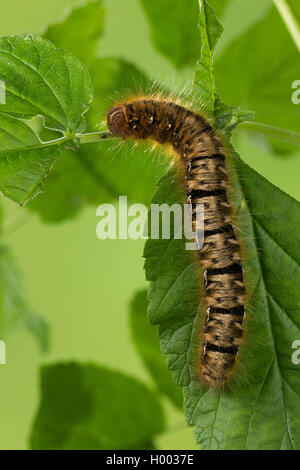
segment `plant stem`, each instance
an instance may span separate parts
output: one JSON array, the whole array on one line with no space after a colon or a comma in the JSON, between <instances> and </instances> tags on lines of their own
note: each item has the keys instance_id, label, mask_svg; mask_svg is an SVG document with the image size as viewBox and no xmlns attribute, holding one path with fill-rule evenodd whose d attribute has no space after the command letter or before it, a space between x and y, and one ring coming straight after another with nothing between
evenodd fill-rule
<instances>
[{"instance_id":1,"label":"plant stem","mask_svg":"<svg viewBox=\"0 0 300 470\"><path fill-rule=\"evenodd\" d=\"M273 1L279 12L296 46L300 53L300 26L294 13L287 0L273 0Z\"/></svg>"},{"instance_id":2,"label":"plant stem","mask_svg":"<svg viewBox=\"0 0 300 470\"><path fill-rule=\"evenodd\" d=\"M107 132L94 132L96 133L76 134L76 138L79 140L80 144L92 143L99 142L105 140L112 140L117 138L113 136Z\"/></svg>"},{"instance_id":3,"label":"plant stem","mask_svg":"<svg viewBox=\"0 0 300 470\"><path fill-rule=\"evenodd\" d=\"M65 142L69 140L69 137L65 136L64 136L57 139L49 141L41 141L39 147L43 147L56 146L60 145Z\"/></svg>"},{"instance_id":4,"label":"plant stem","mask_svg":"<svg viewBox=\"0 0 300 470\"><path fill-rule=\"evenodd\" d=\"M300 134L286 129L278 128L273 126L260 123L258 122L246 121L240 125L239 128L253 132L262 134L275 139L292 144L300 146Z\"/></svg>"},{"instance_id":5,"label":"plant stem","mask_svg":"<svg viewBox=\"0 0 300 470\"><path fill-rule=\"evenodd\" d=\"M114 136L107 132L96 132L94 133L79 134L71 135L66 133L63 137L49 141L40 141L40 143L34 146L22 147L23 150L33 150L42 148L47 147L54 146L58 147L64 143L70 141L74 142L75 138L81 144L83 144L103 141L106 140L113 140L118 138ZM10 149L6 151L11 151Z\"/></svg>"}]
</instances>

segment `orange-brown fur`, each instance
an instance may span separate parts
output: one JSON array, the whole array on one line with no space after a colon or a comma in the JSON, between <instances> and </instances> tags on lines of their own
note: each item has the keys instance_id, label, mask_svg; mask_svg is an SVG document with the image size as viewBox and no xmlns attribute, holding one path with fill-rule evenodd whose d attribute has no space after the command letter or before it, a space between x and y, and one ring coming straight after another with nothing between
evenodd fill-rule
<instances>
[{"instance_id":1,"label":"orange-brown fur","mask_svg":"<svg viewBox=\"0 0 300 470\"><path fill-rule=\"evenodd\" d=\"M205 118L177 104L168 101L143 98L119 104L110 110L107 116L107 122L110 132L123 138L140 139L152 139L160 144L170 143L178 155L185 170L185 186L188 202L192 204L193 220L193 228L196 233L195 203L204 204L204 245L197 253L203 267L205 280L205 298L207 309L204 331L204 341L200 369L201 380L207 386L217 388L224 386L229 380L242 339L245 298L245 291L243 271L241 263L241 250L233 225L232 212L227 193L228 176L226 170L226 153L222 143Z\"/></svg>"}]
</instances>

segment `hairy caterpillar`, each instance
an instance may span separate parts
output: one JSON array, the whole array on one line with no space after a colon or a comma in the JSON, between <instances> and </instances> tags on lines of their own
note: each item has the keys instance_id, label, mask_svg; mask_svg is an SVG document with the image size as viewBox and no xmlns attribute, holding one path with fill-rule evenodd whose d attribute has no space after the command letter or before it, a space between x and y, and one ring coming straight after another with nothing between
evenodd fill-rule
<instances>
[{"instance_id":1,"label":"hairy caterpillar","mask_svg":"<svg viewBox=\"0 0 300 470\"><path fill-rule=\"evenodd\" d=\"M204 270L204 289L207 309L204 330L204 341L200 369L200 378L206 386L217 388L224 386L230 378L242 338L245 309L245 289L240 246L233 225L232 212L227 193L228 176L226 170L226 151L221 141L205 118L175 103L158 99L141 98L116 105L107 113L107 124L111 133L126 139L151 139L161 144L170 143L179 157L185 173L185 185L188 203L192 204L193 224L195 224L195 203L204 204L204 246L197 253Z\"/></svg>"}]
</instances>

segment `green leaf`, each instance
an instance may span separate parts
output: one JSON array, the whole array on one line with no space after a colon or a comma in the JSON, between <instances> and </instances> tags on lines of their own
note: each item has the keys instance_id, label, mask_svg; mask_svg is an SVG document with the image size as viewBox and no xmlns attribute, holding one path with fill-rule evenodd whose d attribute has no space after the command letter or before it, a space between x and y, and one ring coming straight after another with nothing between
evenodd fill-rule
<instances>
[{"instance_id":1,"label":"green leaf","mask_svg":"<svg viewBox=\"0 0 300 470\"><path fill-rule=\"evenodd\" d=\"M29 209L39 213L43 220L51 222L56 222L75 215L86 204L99 204L116 200L121 195L127 195L130 201L149 204L157 182L162 175L166 167L166 163L159 157L158 152L153 152L149 157L145 158L145 147L133 148L132 143L126 142L121 145L107 141L100 144L82 145L76 153L64 150L45 182L45 192L28 204ZM151 83L143 73L134 66L127 62L120 59L97 59L90 69L92 79L95 90L95 99L92 104L88 117L90 128L95 128L105 117L108 110L113 104L130 91L136 91L149 90Z\"/></svg>"},{"instance_id":2,"label":"green leaf","mask_svg":"<svg viewBox=\"0 0 300 470\"><path fill-rule=\"evenodd\" d=\"M197 1L189 1L188 3L184 0L161 0L157 2L150 0L141 0L142 5L149 19L150 23L153 41L157 48L173 62L176 67L180 68L184 66L194 64L197 60L200 47L199 35L197 30L196 19L198 16L198 8Z\"/></svg>"},{"instance_id":3,"label":"green leaf","mask_svg":"<svg viewBox=\"0 0 300 470\"><path fill-rule=\"evenodd\" d=\"M208 4L206 0L199 0L200 12L200 16L199 25L201 41L200 60L196 63L193 92L193 98L200 109L204 110L214 123L215 128L224 134L229 139L233 130L243 121L253 119L253 113L246 111L241 111L240 108L235 108L225 105L216 94L215 89L215 85L213 59L214 49L223 29L216 16L215 12Z\"/></svg>"},{"instance_id":4,"label":"green leaf","mask_svg":"<svg viewBox=\"0 0 300 470\"><path fill-rule=\"evenodd\" d=\"M103 32L104 20L105 13L102 0L88 1L71 11L68 16L59 23L50 26L44 34L44 37L48 39L58 47L66 49L80 59L83 63L87 65L91 63L95 55L98 41Z\"/></svg>"},{"instance_id":5,"label":"green leaf","mask_svg":"<svg viewBox=\"0 0 300 470\"><path fill-rule=\"evenodd\" d=\"M175 385L167 369L165 360L162 356L160 351L158 333L156 328L149 326L146 313L148 305L147 294L147 290L142 290L137 293L131 302L130 311L130 322L133 340L138 351L145 365L155 381L159 391L167 396L177 407L182 408L183 403L182 393Z\"/></svg>"},{"instance_id":6,"label":"green leaf","mask_svg":"<svg viewBox=\"0 0 300 470\"><path fill-rule=\"evenodd\" d=\"M216 17L215 13L205 1L199 0L200 12L199 27L200 31L201 45L200 59L197 63L195 71L194 91L201 103L205 104L206 111L213 114L215 110L215 102L216 98L214 84L214 75L212 58L215 46L218 39L222 32L222 28Z\"/></svg>"},{"instance_id":7,"label":"green leaf","mask_svg":"<svg viewBox=\"0 0 300 470\"><path fill-rule=\"evenodd\" d=\"M300 298L298 286L300 281L299 256L299 238L297 230L291 229L299 224L300 204L274 186L233 155L228 157L234 207L243 247L248 296L245 326L245 340L241 348L235 381L223 392L204 389L199 382L197 371L198 356L201 345L200 330L204 313L204 306L199 294L203 281L199 276L198 265L192 253L185 250L183 240L148 240L145 249L147 278L150 282L150 303L148 312L151 322L160 325L161 346L163 353L167 355L169 367L176 382L185 388L185 406L188 423L195 427L195 436L202 449L300 449L299 365L292 363L292 343L300 337L299 306ZM181 192L177 175L172 172L161 181L152 203L173 203L182 201L184 196Z\"/></svg>"},{"instance_id":8,"label":"green leaf","mask_svg":"<svg viewBox=\"0 0 300 470\"><path fill-rule=\"evenodd\" d=\"M17 202L23 204L40 192L44 181L56 158L60 151L68 145L73 145L71 141L76 132L81 132L86 126L84 115L87 111L92 97L89 75L77 59L67 52L56 48L49 42L42 38L30 36L3 37L0 41L0 79L5 82L6 96L6 104L0 104L0 190L8 197ZM42 116L44 126L58 130L66 135L48 142L42 142L32 123L29 119L36 116Z\"/></svg>"},{"instance_id":9,"label":"green leaf","mask_svg":"<svg viewBox=\"0 0 300 470\"><path fill-rule=\"evenodd\" d=\"M168 59L172 61L177 68L181 68L185 66L194 65L198 59L201 43L197 29L197 20L199 16L199 7L198 0L192 0L188 2L184 0L176 0L176 2L169 0L161 0L157 3L150 0L140 0L146 14L149 20L152 34L153 41L158 50L164 54ZM210 5L216 12L218 17L220 18L229 4L230 0L211 0Z\"/></svg>"},{"instance_id":10,"label":"green leaf","mask_svg":"<svg viewBox=\"0 0 300 470\"><path fill-rule=\"evenodd\" d=\"M153 448L152 439L164 430L164 418L161 406L154 394L142 384L134 379L115 371L91 364L80 364L72 362L44 366L41 371L41 402L34 423L30 440L30 448L36 450L75 450L119 449L120 450Z\"/></svg>"},{"instance_id":11,"label":"green leaf","mask_svg":"<svg viewBox=\"0 0 300 470\"><path fill-rule=\"evenodd\" d=\"M235 153L228 150L227 164L231 183L231 201L243 251L243 260L247 289L247 314L245 322L245 339L241 347L235 373L235 380L223 391L216 391L203 388L198 377L198 366L201 349L201 330L205 313L205 306L200 294L203 281L194 253L185 250L185 240L148 240L145 247L146 275L150 283L149 293L150 301L148 312L151 323L160 325L161 350L167 355L168 364L176 383L184 388L186 416L189 424L195 427L195 436L202 449L300 449L299 366L292 361L293 344L300 336L300 324L298 318L300 296L297 286L300 281L298 224L300 213L300 204L274 186L241 161ZM215 119L215 124L230 134L228 125L234 114L214 94L214 82L212 63L212 52L218 32L216 19L204 0L202 4L200 28L205 47L200 66L204 71L206 83L202 83L203 77L196 72L195 86L196 96L202 96ZM152 203L171 205L185 200L179 175L174 170L161 180ZM241 82L241 75L236 70L236 76ZM257 67L252 67L255 75Z\"/></svg>"},{"instance_id":12,"label":"green leaf","mask_svg":"<svg viewBox=\"0 0 300 470\"><path fill-rule=\"evenodd\" d=\"M42 350L45 351L48 349L49 341L49 334L48 327L45 321L30 308L27 305L24 298L20 273L16 267L14 259L9 248L3 244L0 244L0 338L5 339L9 332L23 327L35 336L39 343Z\"/></svg>"},{"instance_id":13,"label":"green leaf","mask_svg":"<svg viewBox=\"0 0 300 470\"><path fill-rule=\"evenodd\" d=\"M52 166L59 152L60 145L43 145L37 133L25 122L13 117L0 112L0 189L4 195L17 202L23 204L40 192L42 188L42 183Z\"/></svg>"},{"instance_id":14,"label":"green leaf","mask_svg":"<svg viewBox=\"0 0 300 470\"><path fill-rule=\"evenodd\" d=\"M228 46L223 53L216 61L215 66L217 91L225 101L240 106L244 109L251 109L255 111L257 120L274 126L299 131L300 107L292 103L291 99L293 91L292 84L300 74L300 68L299 53L277 11L273 6L268 12L263 19ZM299 3L297 8L300 13Z\"/></svg>"},{"instance_id":15,"label":"green leaf","mask_svg":"<svg viewBox=\"0 0 300 470\"><path fill-rule=\"evenodd\" d=\"M194 318L199 305L199 293L200 274L191 251L185 250L185 239L173 239L175 227L171 226L171 239L147 239L144 252L146 277L150 283L148 295L150 301L148 310L148 314L151 324L160 324L161 349L168 359L168 365L173 374L174 381L180 386L187 385L191 379L187 357L191 342L191 334ZM152 204L160 204L165 203L170 206L175 203L183 204L185 198L181 188L180 179L176 171L172 170L159 182L157 191L153 197Z\"/></svg>"},{"instance_id":16,"label":"green leaf","mask_svg":"<svg viewBox=\"0 0 300 470\"><path fill-rule=\"evenodd\" d=\"M87 112L92 96L92 91L89 76L86 70L76 58L66 51L58 49L45 39L29 35L25 36L4 37L0 41L0 79L5 82L6 90L6 104L0 104L0 111L20 118L30 118L37 115L43 116L46 127L68 133L78 133L84 130L86 125L83 115Z\"/></svg>"}]
</instances>

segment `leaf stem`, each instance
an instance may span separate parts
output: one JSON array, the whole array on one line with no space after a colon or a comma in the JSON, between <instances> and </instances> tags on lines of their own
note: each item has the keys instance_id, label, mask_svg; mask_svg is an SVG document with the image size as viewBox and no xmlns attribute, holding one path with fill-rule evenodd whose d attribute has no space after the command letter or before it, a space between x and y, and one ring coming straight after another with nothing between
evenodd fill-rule
<instances>
[{"instance_id":1,"label":"leaf stem","mask_svg":"<svg viewBox=\"0 0 300 470\"><path fill-rule=\"evenodd\" d=\"M67 136L64 136L50 141L41 141L41 145L40 143L39 147L47 147L52 146L59 145L71 139Z\"/></svg>"},{"instance_id":2,"label":"leaf stem","mask_svg":"<svg viewBox=\"0 0 300 470\"><path fill-rule=\"evenodd\" d=\"M115 137L111 134L107 132L96 132L94 133L78 134L77 133L75 137L78 139L80 144L92 143L99 142L105 140L113 140L117 138L118 137Z\"/></svg>"},{"instance_id":3,"label":"leaf stem","mask_svg":"<svg viewBox=\"0 0 300 470\"><path fill-rule=\"evenodd\" d=\"M259 133L278 140L288 143L300 146L300 134L289 130L276 127L257 122L245 121L238 128L252 132Z\"/></svg>"},{"instance_id":4,"label":"leaf stem","mask_svg":"<svg viewBox=\"0 0 300 470\"><path fill-rule=\"evenodd\" d=\"M74 140L74 138L78 140L80 144L92 143L99 142L105 140L113 140L118 138L107 132L93 132L95 133L91 133L77 134L73 135L65 134L64 136L54 140L44 142L42 141L40 145L42 147L47 147L51 146L60 145L65 142Z\"/></svg>"},{"instance_id":5,"label":"leaf stem","mask_svg":"<svg viewBox=\"0 0 300 470\"><path fill-rule=\"evenodd\" d=\"M287 0L273 0L273 1L287 28L297 48L300 53L300 25L294 13Z\"/></svg>"}]
</instances>

